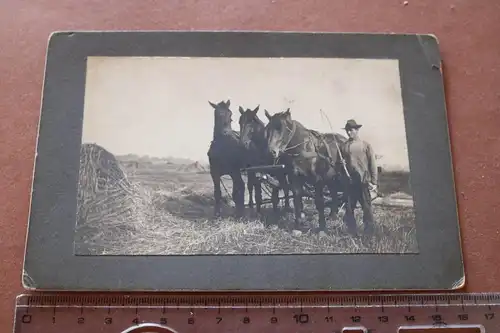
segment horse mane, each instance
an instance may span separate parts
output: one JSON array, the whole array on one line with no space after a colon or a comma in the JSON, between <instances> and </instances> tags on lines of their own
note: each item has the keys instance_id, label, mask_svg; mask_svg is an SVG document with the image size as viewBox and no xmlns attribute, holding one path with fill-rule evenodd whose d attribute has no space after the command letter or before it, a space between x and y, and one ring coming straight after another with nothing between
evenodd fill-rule
<instances>
[{"instance_id":1,"label":"horse mane","mask_svg":"<svg viewBox=\"0 0 500 333\"><path fill-rule=\"evenodd\" d=\"M265 125L263 121L256 115L255 114L254 120L256 120L259 125L263 127L265 127Z\"/></svg>"},{"instance_id":2,"label":"horse mane","mask_svg":"<svg viewBox=\"0 0 500 333\"><path fill-rule=\"evenodd\" d=\"M214 134L214 137L212 141L213 142L223 138L224 139L231 139L239 143L240 138L240 134L239 132L232 129L225 129L221 132L217 132L215 136L215 132Z\"/></svg>"}]
</instances>

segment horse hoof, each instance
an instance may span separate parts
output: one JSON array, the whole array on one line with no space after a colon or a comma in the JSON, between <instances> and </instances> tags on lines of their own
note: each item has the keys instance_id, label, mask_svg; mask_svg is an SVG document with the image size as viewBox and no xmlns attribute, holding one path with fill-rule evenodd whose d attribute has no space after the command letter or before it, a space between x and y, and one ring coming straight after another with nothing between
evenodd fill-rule
<instances>
[{"instance_id":1,"label":"horse hoof","mask_svg":"<svg viewBox=\"0 0 500 333\"><path fill-rule=\"evenodd\" d=\"M293 230L292 233L293 236L296 237L300 237L302 235L302 231L298 230Z\"/></svg>"}]
</instances>

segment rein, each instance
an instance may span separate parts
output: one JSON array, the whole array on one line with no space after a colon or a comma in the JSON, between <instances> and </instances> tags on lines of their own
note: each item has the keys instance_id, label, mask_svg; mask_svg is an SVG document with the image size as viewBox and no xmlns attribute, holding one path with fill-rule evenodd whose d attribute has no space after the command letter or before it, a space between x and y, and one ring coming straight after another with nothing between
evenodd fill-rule
<instances>
[{"instance_id":1,"label":"rein","mask_svg":"<svg viewBox=\"0 0 500 333\"><path fill-rule=\"evenodd\" d=\"M291 130L288 126L287 128L290 132L289 137L285 145L282 145L286 148L282 150L280 150L280 155L282 154L286 154L292 156L297 156L301 155L299 153L295 154L294 154L287 152L311 141L310 134L309 135L308 139L305 140L297 144L290 147L288 147L288 146L292 140L296 132L296 128L297 128L296 122L292 121L292 128ZM318 154L317 149L314 154ZM278 157L275 162L280 158Z\"/></svg>"}]
</instances>

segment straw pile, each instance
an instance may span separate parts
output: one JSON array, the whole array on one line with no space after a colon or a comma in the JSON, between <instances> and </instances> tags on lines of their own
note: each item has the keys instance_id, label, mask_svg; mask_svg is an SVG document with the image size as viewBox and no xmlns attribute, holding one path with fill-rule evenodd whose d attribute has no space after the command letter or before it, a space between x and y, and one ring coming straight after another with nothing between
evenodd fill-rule
<instances>
[{"instance_id":1,"label":"straw pile","mask_svg":"<svg viewBox=\"0 0 500 333\"><path fill-rule=\"evenodd\" d=\"M141 188L131 183L114 155L96 144L85 144L81 146L80 162L79 187L77 201L78 205L77 218L77 229L86 237L102 237L104 233L114 233L132 232L139 229L147 220L147 196Z\"/></svg>"}]
</instances>

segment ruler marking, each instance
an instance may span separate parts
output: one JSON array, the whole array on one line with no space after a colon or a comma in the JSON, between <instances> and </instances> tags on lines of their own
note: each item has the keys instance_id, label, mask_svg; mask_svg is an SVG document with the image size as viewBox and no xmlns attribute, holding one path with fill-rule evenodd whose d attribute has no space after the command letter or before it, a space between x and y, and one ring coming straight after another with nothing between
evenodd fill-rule
<instances>
[{"instance_id":1,"label":"ruler marking","mask_svg":"<svg viewBox=\"0 0 500 333\"><path fill-rule=\"evenodd\" d=\"M490 305L491 301L491 296L487 296L486 299L486 300L488 304L488 308L491 312L491 303Z\"/></svg>"},{"instance_id":2,"label":"ruler marking","mask_svg":"<svg viewBox=\"0 0 500 333\"><path fill-rule=\"evenodd\" d=\"M211 309L217 305L217 314L221 312L224 301L229 307L232 302L234 310L245 308L245 312L251 313L251 324L260 322L265 327L278 327L286 317L299 309L310 316L311 331L319 330L326 321L334 326L342 315L348 314L346 319L351 321L351 317L359 319L357 312L373 303L372 310L384 312L384 316L374 318L373 328L381 332L390 331L402 321L408 324L449 325L462 325L469 322L486 327L487 331L500 331L500 325L496 311L498 295L477 294L463 296L458 295L377 296L336 296L332 297L314 296L305 297L299 296L281 296L223 297L204 298L176 296L172 298L139 296L125 297L93 296L55 296L47 295L27 296L19 299L16 305L17 316L16 325L30 324L32 320L42 323L37 318L45 317L41 326L56 323L64 330L69 331L74 320L74 326L83 324L83 320L90 331L98 324L110 324L111 317L100 319L98 311L87 311L85 319L83 319L84 308L102 309L110 314L112 308L118 314L113 316L113 323L132 325L133 313L139 315L139 307L154 309L162 308L162 313L166 312L167 302L178 307L181 324L185 319L184 314L194 316L195 310L209 307ZM196 324L203 325L212 312L207 312L208 317L202 316L196 319ZM422 303L422 308L414 314L410 315L413 306L412 299L417 307ZM331 319L327 319L321 314L325 305ZM272 308L272 315L270 319L269 312L259 310ZM282 310L275 318L277 306ZM372 320L363 316L361 322ZM320 322L315 321L315 316L319 316ZM72 313L75 313L77 318L72 319ZM174 311L173 321L177 318ZM284 303L276 305L279 300ZM228 319L224 318L221 325ZM335 332L336 326L331 329Z\"/></svg>"}]
</instances>

